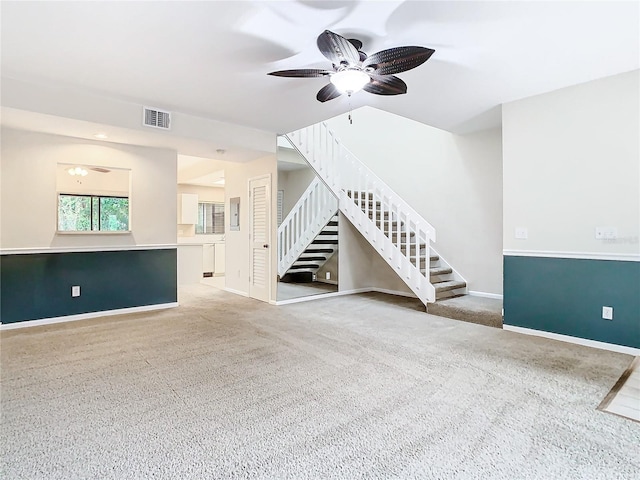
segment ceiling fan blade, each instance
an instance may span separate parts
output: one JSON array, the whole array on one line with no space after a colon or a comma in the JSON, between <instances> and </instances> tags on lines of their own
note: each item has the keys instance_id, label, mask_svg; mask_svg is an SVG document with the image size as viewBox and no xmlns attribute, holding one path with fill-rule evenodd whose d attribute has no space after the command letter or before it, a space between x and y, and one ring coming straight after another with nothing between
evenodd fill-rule
<instances>
[{"instance_id":1,"label":"ceiling fan blade","mask_svg":"<svg viewBox=\"0 0 640 480\"><path fill-rule=\"evenodd\" d=\"M361 50L362 46L363 45L361 41L357 39L348 39L348 40L357 50Z\"/></svg>"},{"instance_id":2,"label":"ceiling fan blade","mask_svg":"<svg viewBox=\"0 0 640 480\"><path fill-rule=\"evenodd\" d=\"M329 100L339 97L342 93L336 88L334 84L329 83L318 92L317 96L317 100L324 103Z\"/></svg>"},{"instance_id":3,"label":"ceiling fan blade","mask_svg":"<svg viewBox=\"0 0 640 480\"><path fill-rule=\"evenodd\" d=\"M409 70L418 66L427 61L435 51L431 48L412 46L406 46L388 49L370 55L363 63L363 68L370 67L373 69L373 73L377 75L382 75L395 74Z\"/></svg>"},{"instance_id":4,"label":"ceiling fan blade","mask_svg":"<svg viewBox=\"0 0 640 480\"><path fill-rule=\"evenodd\" d=\"M325 70L315 69L293 69L291 70L284 70L267 73L269 75L283 77L308 78L315 77L322 77L330 74L334 72Z\"/></svg>"},{"instance_id":5,"label":"ceiling fan blade","mask_svg":"<svg viewBox=\"0 0 640 480\"><path fill-rule=\"evenodd\" d=\"M317 38L317 45L322 54L333 63L336 65L340 65L341 63L345 62L351 65L358 65L360 57L357 49L350 41L339 35L328 30L326 30Z\"/></svg>"},{"instance_id":6,"label":"ceiling fan blade","mask_svg":"<svg viewBox=\"0 0 640 480\"><path fill-rule=\"evenodd\" d=\"M111 172L111 170L101 167L91 167L90 170L95 171L101 173L107 173Z\"/></svg>"},{"instance_id":7,"label":"ceiling fan blade","mask_svg":"<svg viewBox=\"0 0 640 480\"><path fill-rule=\"evenodd\" d=\"M368 92L379 95L394 95L405 94L407 91L407 86L405 82L399 78L392 75L386 75L382 76L378 75L371 75L371 82L364 86L363 89Z\"/></svg>"}]
</instances>

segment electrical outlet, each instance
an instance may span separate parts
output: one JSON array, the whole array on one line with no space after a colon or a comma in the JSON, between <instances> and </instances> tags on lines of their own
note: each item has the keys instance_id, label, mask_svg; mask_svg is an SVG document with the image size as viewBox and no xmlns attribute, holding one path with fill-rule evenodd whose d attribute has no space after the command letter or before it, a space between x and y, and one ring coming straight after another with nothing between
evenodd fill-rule
<instances>
[{"instance_id":1,"label":"electrical outlet","mask_svg":"<svg viewBox=\"0 0 640 480\"><path fill-rule=\"evenodd\" d=\"M613 320L613 307L607 306L603 306L602 309L602 318L606 320Z\"/></svg>"},{"instance_id":2,"label":"electrical outlet","mask_svg":"<svg viewBox=\"0 0 640 480\"><path fill-rule=\"evenodd\" d=\"M326 280L330 280L331 278L331 272L327 271L325 274L325 276Z\"/></svg>"},{"instance_id":3,"label":"electrical outlet","mask_svg":"<svg viewBox=\"0 0 640 480\"><path fill-rule=\"evenodd\" d=\"M516 227L515 230L515 238L518 239L527 239L528 237L528 231L526 227Z\"/></svg>"},{"instance_id":4,"label":"electrical outlet","mask_svg":"<svg viewBox=\"0 0 640 480\"><path fill-rule=\"evenodd\" d=\"M80 290L80 286L72 286L71 292L71 296L74 297L79 297L81 294Z\"/></svg>"},{"instance_id":5,"label":"electrical outlet","mask_svg":"<svg viewBox=\"0 0 640 480\"><path fill-rule=\"evenodd\" d=\"M601 240L612 240L617 238L618 233L616 227L595 227L595 238Z\"/></svg>"}]
</instances>

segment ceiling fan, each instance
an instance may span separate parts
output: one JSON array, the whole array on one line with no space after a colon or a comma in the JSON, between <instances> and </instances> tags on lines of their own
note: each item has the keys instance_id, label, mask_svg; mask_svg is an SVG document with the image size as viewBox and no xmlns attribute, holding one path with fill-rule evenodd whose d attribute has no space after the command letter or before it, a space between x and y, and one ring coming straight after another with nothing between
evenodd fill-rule
<instances>
[{"instance_id":1,"label":"ceiling fan","mask_svg":"<svg viewBox=\"0 0 640 480\"><path fill-rule=\"evenodd\" d=\"M394 75L414 68L426 62L436 50L417 46L407 46L392 48L368 55L361 50L362 42L356 39L347 39L326 29L317 39L317 45L322 54L332 62L333 70L311 69L299 69L275 71L267 74L272 76L306 78L328 76L330 83L321 89L316 96L318 101L323 102L336 98L345 93L350 97L352 93L362 90L379 95L398 95L407 93L407 86L404 81Z\"/></svg>"}]
</instances>

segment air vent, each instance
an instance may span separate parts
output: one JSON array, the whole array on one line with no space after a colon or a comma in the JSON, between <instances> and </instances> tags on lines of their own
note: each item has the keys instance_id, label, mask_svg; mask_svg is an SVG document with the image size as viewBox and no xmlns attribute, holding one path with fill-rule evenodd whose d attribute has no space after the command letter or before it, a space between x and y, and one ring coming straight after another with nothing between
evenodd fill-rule
<instances>
[{"instance_id":1,"label":"air vent","mask_svg":"<svg viewBox=\"0 0 640 480\"><path fill-rule=\"evenodd\" d=\"M150 107L143 107L143 125L156 128L165 129L170 129L171 119L171 112L165 111Z\"/></svg>"}]
</instances>

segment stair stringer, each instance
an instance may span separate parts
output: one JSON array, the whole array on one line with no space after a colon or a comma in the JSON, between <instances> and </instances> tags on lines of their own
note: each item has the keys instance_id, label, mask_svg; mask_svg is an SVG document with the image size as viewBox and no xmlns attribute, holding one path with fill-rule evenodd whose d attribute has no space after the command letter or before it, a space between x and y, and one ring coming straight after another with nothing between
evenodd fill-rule
<instances>
[{"instance_id":1,"label":"stair stringer","mask_svg":"<svg viewBox=\"0 0 640 480\"><path fill-rule=\"evenodd\" d=\"M344 215L356 228L368 242L421 301L425 305L430 302L434 302L436 297L435 289L429 280L428 267L426 276L420 269L419 251L418 258L415 265L403 254L401 249L388 237L348 195L346 191L342 191L339 204L340 210ZM426 246L425 256L429 259L429 250Z\"/></svg>"},{"instance_id":2,"label":"stair stringer","mask_svg":"<svg viewBox=\"0 0 640 480\"><path fill-rule=\"evenodd\" d=\"M332 218L338 212L338 200L320 179L316 176L278 228L278 274L281 278L314 240Z\"/></svg>"}]
</instances>

